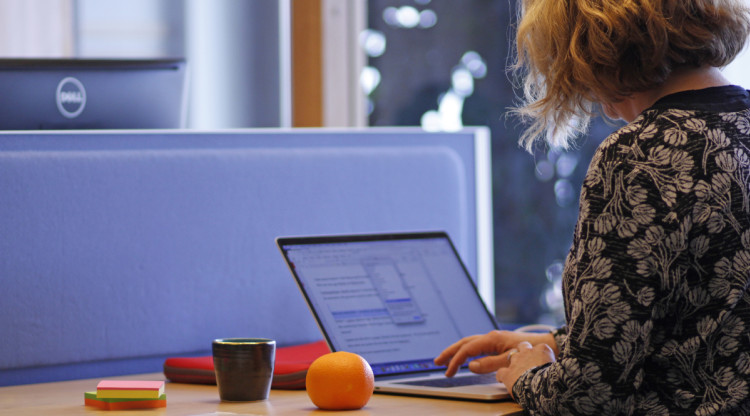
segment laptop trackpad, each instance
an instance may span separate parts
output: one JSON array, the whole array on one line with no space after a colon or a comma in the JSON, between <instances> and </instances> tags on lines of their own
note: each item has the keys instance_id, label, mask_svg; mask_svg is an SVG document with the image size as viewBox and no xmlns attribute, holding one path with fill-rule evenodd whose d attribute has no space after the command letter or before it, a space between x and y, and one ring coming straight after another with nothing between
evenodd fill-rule
<instances>
[{"instance_id":1,"label":"laptop trackpad","mask_svg":"<svg viewBox=\"0 0 750 416\"><path fill-rule=\"evenodd\" d=\"M487 374L479 374L460 376L429 379L398 382L395 384L401 384L419 386L441 387L445 388L471 385L490 384L498 383L494 373L489 373Z\"/></svg>"}]
</instances>

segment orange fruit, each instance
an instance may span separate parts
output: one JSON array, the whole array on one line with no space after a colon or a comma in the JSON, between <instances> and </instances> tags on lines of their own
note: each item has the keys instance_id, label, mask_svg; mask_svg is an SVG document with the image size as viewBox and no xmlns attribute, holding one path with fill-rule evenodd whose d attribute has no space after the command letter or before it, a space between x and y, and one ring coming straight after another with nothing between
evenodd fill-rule
<instances>
[{"instance_id":1,"label":"orange fruit","mask_svg":"<svg viewBox=\"0 0 750 416\"><path fill-rule=\"evenodd\" d=\"M358 354L342 351L325 354L313 361L307 372L306 379L306 389L309 397L318 408L326 410L347 410L360 409L366 405L374 391L374 378L372 369L365 359Z\"/></svg>"}]
</instances>

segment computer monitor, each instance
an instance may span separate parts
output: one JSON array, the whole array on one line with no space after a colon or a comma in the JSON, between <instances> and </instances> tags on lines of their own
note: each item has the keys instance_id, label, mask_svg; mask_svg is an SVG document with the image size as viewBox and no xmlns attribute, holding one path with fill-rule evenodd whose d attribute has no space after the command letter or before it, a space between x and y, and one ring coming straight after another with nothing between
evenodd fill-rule
<instances>
[{"instance_id":1,"label":"computer monitor","mask_svg":"<svg viewBox=\"0 0 750 416\"><path fill-rule=\"evenodd\" d=\"M183 59L134 60L116 59L0 59L0 130L97 129L147 129L184 128L186 118L186 90L187 86L186 63Z\"/></svg>"}]
</instances>

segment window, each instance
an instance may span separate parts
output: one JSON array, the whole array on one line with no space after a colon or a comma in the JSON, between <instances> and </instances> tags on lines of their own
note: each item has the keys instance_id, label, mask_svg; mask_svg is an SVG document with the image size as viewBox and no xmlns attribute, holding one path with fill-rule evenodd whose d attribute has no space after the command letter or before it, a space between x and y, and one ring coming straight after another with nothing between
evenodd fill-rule
<instances>
[{"instance_id":1,"label":"window","mask_svg":"<svg viewBox=\"0 0 750 416\"><path fill-rule=\"evenodd\" d=\"M368 29L360 38L369 58L362 78L363 86L369 97L369 125L420 125L428 129L453 129L465 125L488 125L492 130L493 188L496 317L500 323L558 323L563 319L559 284L561 267L570 245L577 214L578 194L585 171L596 144L615 128L599 122L593 126L590 138L581 141L579 150L567 152L539 152L531 156L517 145L520 129L515 119L507 117L507 109L513 105L516 91L506 73L512 22L515 12L508 0L464 0L458 9L455 2L447 0L370 0L368 10Z\"/></svg>"},{"instance_id":2,"label":"window","mask_svg":"<svg viewBox=\"0 0 750 416\"><path fill-rule=\"evenodd\" d=\"M516 13L514 0L464 0L460 5L448 0L369 0L368 30L360 38L368 57L368 64L363 73L362 86L369 99L369 121L371 125L420 125L428 129L454 129L466 125L488 125L492 130L493 188L496 317L500 323L559 323L563 320L562 301L559 288L562 265L571 243L577 212L580 187L591 157L598 143L618 126L595 120L588 137L579 140L579 148L568 152L537 152L532 156L519 148L517 140L521 131L517 121L507 113L519 91L514 87L506 72ZM732 82L750 86L750 75L746 70L750 62L750 52L746 52L724 71Z\"/></svg>"}]
</instances>

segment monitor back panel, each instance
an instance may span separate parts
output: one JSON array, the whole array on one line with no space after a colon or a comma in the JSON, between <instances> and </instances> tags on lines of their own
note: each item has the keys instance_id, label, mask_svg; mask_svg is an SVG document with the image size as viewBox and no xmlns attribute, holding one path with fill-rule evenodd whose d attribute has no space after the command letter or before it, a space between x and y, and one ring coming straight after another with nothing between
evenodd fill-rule
<instances>
[{"instance_id":1,"label":"monitor back panel","mask_svg":"<svg viewBox=\"0 0 750 416\"><path fill-rule=\"evenodd\" d=\"M0 130L108 129L150 129L181 128L185 126L186 106L186 64L184 60L96 60L74 59L0 59Z\"/></svg>"}]
</instances>

